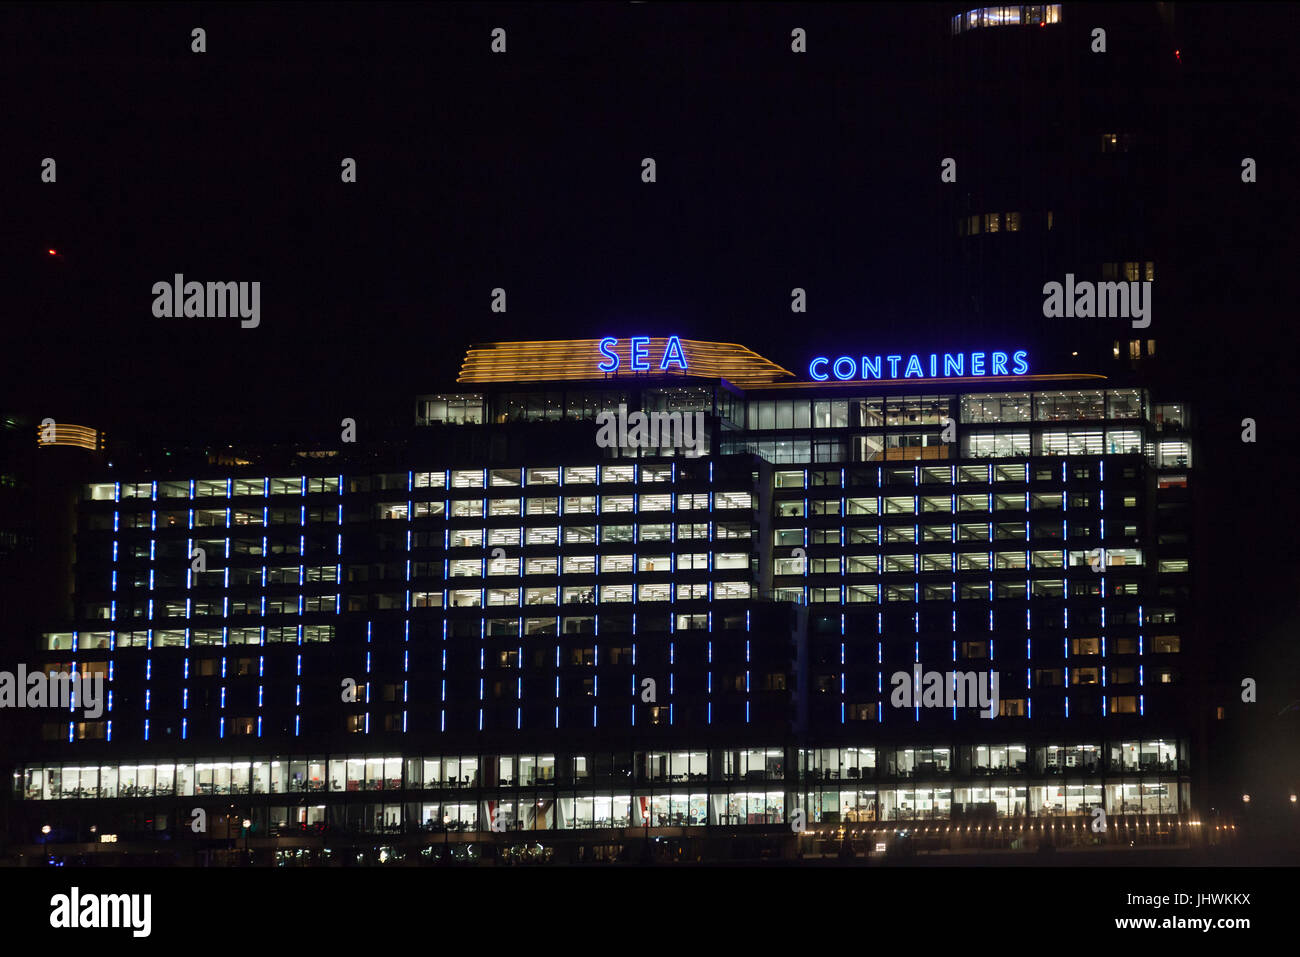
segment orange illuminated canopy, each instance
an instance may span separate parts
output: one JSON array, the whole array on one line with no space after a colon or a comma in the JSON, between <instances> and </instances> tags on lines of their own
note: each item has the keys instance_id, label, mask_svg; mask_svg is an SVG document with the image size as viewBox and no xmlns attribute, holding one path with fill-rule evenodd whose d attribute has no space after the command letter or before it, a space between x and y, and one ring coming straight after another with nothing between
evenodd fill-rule
<instances>
[{"instance_id":1,"label":"orange illuminated canopy","mask_svg":"<svg viewBox=\"0 0 1300 957\"><path fill-rule=\"evenodd\" d=\"M633 376L675 376L725 379L739 386L759 386L794 377L792 373L740 344L691 340L672 336L485 343L469 347L457 381L466 384L524 381L617 379Z\"/></svg>"},{"instance_id":2,"label":"orange illuminated canopy","mask_svg":"<svg viewBox=\"0 0 1300 957\"><path fill-rule=\"evenodd\" d=\"M71 446L96 451L102 448L102 432L85 426L48 422L38 427L37 446Z\"/></svg>"}]
</instances>

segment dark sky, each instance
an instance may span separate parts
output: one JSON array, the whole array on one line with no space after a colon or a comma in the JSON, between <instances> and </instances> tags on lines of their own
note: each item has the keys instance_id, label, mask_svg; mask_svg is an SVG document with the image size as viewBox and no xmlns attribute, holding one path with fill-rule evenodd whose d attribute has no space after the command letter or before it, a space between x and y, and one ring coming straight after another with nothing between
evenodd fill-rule
<instances>
[{"instance_id":1,"label":"dark sky","mask_svg":"<svg viewBox=\"0 0 1300 957\"><path fill-rule=\"evenodd\" d=\"M946 8L923 4L652 4L54 5L0 7L3 142L0 192L8 299L0 404L111 428L284 433L278 423L330 421L387 407L406 417L410 396L452 380L468 341L663 333L741 341L791 368L847 339L960 336L964 317L935 312L932 290L942 219L935 188ZM1285 295L1280 265L1293 232L1294 192L1279 194L1277 179L1294 180L1294 5L1178 6L1189 83L1208 103L1181 120L1202 125L1204 150L1188 163L1226 162L1252 146L1265 155L1260 187L1243 208L1214 190L1183 195L1192 227L1203 231L1200 302L1222 301L1225 322L1189 329L1206 340L1197 377L1231 367L1224 386L1237 389L1281 378L1296 340L1282 302L1275 327L1253 329L1252 339L1278 348L1242 347L1242 306ZM243 331L235 321L155 319L150 287L180 271L190 279L262 281L262 327ZM808 29L811 53L797 58L788 51L791 24ZM792 323L788 291L809 289L810 315ZM508 54L494 57L487 49L492 26L508 29ZM57 158L58 184L39 183L43 156ZM358 184L340 183L342 157L358 159ZM489 291L507 289L508 314L489 313ZM640 182L641 157L657 159L658 183ZM207 29L207 53L190 53L192 27Z\"/></svg>"},{"instance_id":2,"label":"dark sky","mask_svg":"<svg viewBox=\"0 0 1300 957\"><path fill-rule=\"evenodd\" d=\"M404 398L454 376L467 341L653 333L738 340L791 362L807 354L809 328L787 329L789 289L808 287L827 342L833 330L923 315L915 259L934 222L906 187L934 166L932 49L942 38L934 11L873 5L869 15L839 7L786 9L612 4L503 6L222 7L4 9L20 62L8 68L6 181L16 213L5 241L27 300L19 330L21 398L99 397L131 416L258 408L295 415L312 409L331 419L382 391ZM235 323L171 322L152 317L150 287L179 271L198 280L262 280L262 327L244 332ZM791 56L787 22L799 22L817 38L818 59ZM509 53L493 58L487 42L494 24L508 28ZM206 55L189 53L189 28L202 23L209 33ZM58 159L58 184L38 183L39 159ZM358 159L358 184L340 183L342 157ZM489 292L507 289L508 315L489 313ZM657 159L658 184L639 181L643 156ZM60 262L42 261L49 245L62 251Z\"/></svg>"}]
</instances>

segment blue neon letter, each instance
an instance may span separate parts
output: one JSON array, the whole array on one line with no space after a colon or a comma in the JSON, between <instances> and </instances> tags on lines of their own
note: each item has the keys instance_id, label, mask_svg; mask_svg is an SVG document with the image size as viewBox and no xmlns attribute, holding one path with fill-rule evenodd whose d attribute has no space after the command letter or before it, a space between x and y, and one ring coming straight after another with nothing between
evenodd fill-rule
<instances>
[{"instance_id":1,"label":"blue neon letter","mask_svg":"<svg viewBox=\"0 0 1300 957\"><path fill-rule=\"evenodd\" d=\"M666 370L671 362L677 362L683 371L688 368L687 363L684 357L682 346L679 337L673 336L668 339L660 366L660 370ZM670 358L675 354L676 358Z\"/></svg>"},{"instance_id":2,"label":"blue neon letter","mask_svg":"<svg viewBox=\"0 0 1300 957\"><path fill-rule=\"evenodd\" d=\"M645 361L648 351L649 337L633 337L631 341L630 369L634 371L645 371L650 368L649 363Z\"/></svg>"},{"instance_id":3,"label":"blue neon letter","mask_svg":"<svg viewBox=\"0 0 1300 957\"><path fill-rule=\"evenodd\" d=\"M607 373L616 371L619 366L620 361L618 356L612 351L612 347L617 343L617 339L608 337L600 340L599 347L601 354L607 357L610 362L603 362L598 364L598 370Z\"/></svg>"},{"instance_id":4,"label":"blue neon letter","mask_svg":"<svg viewBox=\"0 0 1300 957\"><path fill-rule=\"evenodd\" d=\"M874 356L874 362L871 361L871 357L863 356L861 361L862 363L862 378L865 379L874 377L878 380L881 376L881 356Z\"/></svg>"},{"instance_id":5,"label":"blue neon letter","mask_svg":"<svg viewBox=\"0 0 1300 957\"><path fill-rule=\"evenodd\" d=\"M817 357L810 363L809 372L811 378L817 381L827 381L829 377L825 374L818 374L817 369L818 364L826 365L829 361L826 357Z\"/></svg>"},{"instance_id":6,"label":"blue neon letter","mask_svg":"<svg viewBox=\"0 0 1300 957\"><path fill-rule=\"evenodd\" d=\"M972 361L971 368L971 374L976 376L985 374L984 370L985 354L981 352L971 354Z\"/></svg>"},{"instance_id":7,"label":"blue neon letter","mask_svg":"<svg viewBox=\"0 0 1300 957\"><path fill-rule=\"evenodd\" d=\"M898 355L893 355L885 357L890 365L891 379L898 379L897 366L902 357Z\"/></svg>"},{"instance_id":8,"label":"blue neon letter","mask_svg":"<svg viewBox=\"0 0 1300 957\"><path fill-rule=\"evenodd\" d=\"M1027 372L1028 366L1026 360L1028 354L1024 351L1019 351L1013 354L1013 373L1019 375Z\"/></svg>"},{"instance_id":9,"label":"blue neon letter","mask_svg":"<svg viewBox=\"0 0 1300 957\"><path fill-rule=\"evenodd\" d=\"M915 375L921 378L924 374L919 359L916 355L911 355L903 377L909 377L914 373L911 371L915 368Z\"/></svg>"},{"instance_id":10,"label":"blue neon letter","mask_svg":"<svg viewBox=\"0 0 1300 957\"><path fill-rule=\"evenodd\" d=\"M853 378L856 371L856 366L853 359L847 356L843 356L836 359L833 366L833 371L837 379L844 380L848 380ZM849 364L848 373L840 373L841 364L846 362Z\"/></svg>"},{"instance_id":11,"label":"blue neon letter","mask_svg":"<svg viewBox=\"0 0 1300 957\"><path fill-rule=\"evenodd\" d=\"M1007 374L1007 354L1003 352L992 352L992 365L991 372L995 375L1001 374L1003 375Z\"/></svg>"},{"instance_id":12,"label":"blue neon letter","mask_svg":"<svg viewBox=\"0 0 1300 957\"><path fill-rule=\"evenodd\" d=\"M956 375L959 376L964 376L964 354L957 354L955 357L951 354L944 354L944 376Z\"/></svg>"}]
</instances>

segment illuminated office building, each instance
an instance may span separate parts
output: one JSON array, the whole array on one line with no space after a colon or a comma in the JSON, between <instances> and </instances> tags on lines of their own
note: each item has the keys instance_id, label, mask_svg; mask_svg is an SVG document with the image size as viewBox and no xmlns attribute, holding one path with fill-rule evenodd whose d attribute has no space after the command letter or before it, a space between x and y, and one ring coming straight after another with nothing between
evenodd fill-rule
<instances>
[{"instance_id":1,"label":"illuminated office building","mask_svg":"<svg viewBox=\"0 0 1300 957\"><path fill-rule=\"evenodd\" d=\"M687 858L835 853L846 838L868 852L906 832L929 847L1016 847L1088 838L1095 807L1107 811L1106 843L1185 840L1197 819L1198 740L1186 689L1196 644L1188 611L1195 454L1183 397L1155 395L1127 372L1057 374L1012 343L965 356L963 374L928 376L933 347L918 348L923 374L858 378L876 354L862 343L845 344L855 378L819 380L842 356L789 356L799 374L737 345L666 338L489 344L470 348L456 385L416 399L414 424L400 440L239 454L183 473L165 464L88 481L78 511L76 617L44 634L41 663L105 675L111 698L100 720L50 713L14 772L10 840L24 854L206 855L243 839L263 863L351 859L420 861L529 846L568 861L639 852L644 842ZM974 708L893 706L891 676L925 669L999 674L997 715L982 719ZM597 415L617 409L704 415L709 440L702 448L597 448ZM207 811L207 832L193 833L194 808Z\"/></svg>"},{"instance_id":2,"label":"illuminated office building","mask_svg":"<svg viewBox=\"0 0 1300 957\"><path fill-rule=\"evenodd\" d=\"M1083 371L1113 357L1150 368L1159 344L1162 359L1183 346L1160 318L1146 332L1101 322L1044 322L1042 284L1072 275L1086 282L1152 282L1155 314L1168 319L1197 304L1178 301L1186 278L1177 245L1187 230L1174 194L1179 156L1192 146L1180 140L1183 78L1174 23L1176 3L947 5L948 24L936 59L942 102L938 131L944 154L956 162L955 178L941 193L943 228L935 259L935 310L958 315L979 339L1010 335L1032 353L1053 348L1080 355L1069 369Z\"/></svg>"}]
</instances>

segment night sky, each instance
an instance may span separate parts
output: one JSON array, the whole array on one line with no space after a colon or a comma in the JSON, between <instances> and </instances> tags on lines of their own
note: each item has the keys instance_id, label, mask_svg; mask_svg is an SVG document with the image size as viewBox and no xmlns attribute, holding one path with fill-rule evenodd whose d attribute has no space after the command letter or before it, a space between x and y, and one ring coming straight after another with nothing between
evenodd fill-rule
<instances>
[{"instance_id":1,"label":"night sky","mask_svg":"<svg viewBox=\"0 0 1300 957\"><path fill-rule=\"evenodd\" d=\"M935 343L961 348L968 317L937 308L940 241L953 224L942 216L936 160L945 154L942 81L948 9L929 5L681 5L652 2L560 5L0 6L0 174L6 337L0 360L0 407L103 427L116 437L261 439L336 432L339 419L410 421L413 395L450 385L470 341L646 334L740 341L802 375L810 355L866 343L910 351ZM1180 140L1198 147L1169 159L1182 286L1157 288L1180 309L1162 314L1160 342L1186 365L1181 376L1206 428L1201 457L1215 509L1238 509L1232 524L1209 522L1216 548L1270 555L1286 595L1297 583L1295 555L1277 530L1294 528L1294 418L1297 108L1292 55L1300 21L1295 4L1177 5L1177 30L1186 99L1173 113ZM179 272L199 281L262 281L262 326L243 331L236 320L167 320L153 317L151 286ZM1259 183L1239 184L1240 156L1259 160ZM809 315L790 316L791 287L808 289ZM1239 421L1256 417L1262 441L1243 447ZM790 54L790 28L808 30L809 54ZM508 54L490 54L489 31L507 28ZM508 313L489 312L490 289L507 289ZM358 183L340 183L342 157L358 160ZM57 159L58 183L40 183L41 158ZM641 157L657 159L658 183L640 182ZM192 27L207 29L207 53L190 52ZM1223 555L1252 588L1249 566Z\"/></svg>"},{"instance_id":2,"label":"night sky","mask_svg":"<svg viewBox=\"0 0 1300 957\"><path fill-rule=\"evenodd\" d=\"M407 417L412 395L451 381L469 341L660 333L741 341L801 374L809 355L869 339L901 349L960 342L965 318L936 308L937 240L952 224L940 216L935 158L944 155L941 89L945 10L929 5L698 5L609 3L570 5L221 6L201 4L3 7L3 197L10 328L0 400L28 411L100 425L120 435L136 430L284 435L284 425L381 412ZM1205 238L1183 252L1203 315L1178 318L1212 353L1193 351L1234 391L1286 367L1295 340L1288 318L1254 337L1287 336L1287 348L1258 350L1227 341L1269 314L1249 307L1285 296L1280 273L1264 266L1294 234L1295 100L1288 56L1297 21L1293 5L1179 8L1181 54L1201 107L1180 116L1205 128L1205 151L1170 172L1187 184L1187 225ZM199 281L262 281L262 327L248 331L229 321L155 319L150 286L179 272ZM1231 182L1238 155L1257 155L1263 168L1254 193L1201 188L1200 171L1225 164ZM793 285L809 290L809 315L793 322L788 303ZM789 53L790 25L809 30L810 54ZM508 54L489 53L491 27L508 29ZM38 181L43 156L57 158L58 184ZM640 182L641 157L656 157L658 183ZM358 183L340 183L342 157L358 160ZM190 53L190 29L206 28L208 53ZM489 312L489 291L506 288L508 313Z\"/></svg>"},{"instance_id":3,"label":"night sky","mask_svg":"<svg viewBox=\"0 0 1300 957\"><path fill-rule=\"evenodd\" d=\"M142 415L183 426L233 410L228 426L243 429L247 411L336 419L361 403L400 402L454 378L465 344L482 339L657 334L740 340L789 364L805 357L815 340L901 319L927 322L926 293L915 259L938 224L925 208L938 147L924 117L933 110L934 69L897 39L907 33L932 52L934 14L880 6L865 17L840 8L800 12L797 20L818 35L819 59L792 58L782 15L770 9L588 3L578 6L260 8L166 7L6 11L22 66L11 66L6 180L16 209L6 241L26 301L18 359L24 399L68 403L85 420L102 418L96 401L118 429ZM149 288L177 272L197 280L261 279L263 326L154 319ZM819 327L789 328L788 296L794 284L809 288ZM487 35L494 24L508 28L508 55L491 57ZM34 172L43 155L57 158L59 182L44 186ZM190 53L189 29L201 22L208 30L208 54ZM657 185L640 182L640 159L650 154L660 164ZM343 156L359 161L356 186L339 182ZM507 289L508 314L489 313L489 291ZM57 353L58 390L51 395L44 349ZM44 263L47 246L63 259Z\"/></svg>"}]
</instances>

